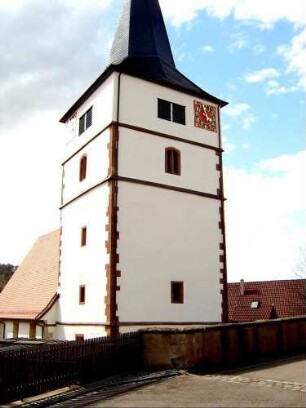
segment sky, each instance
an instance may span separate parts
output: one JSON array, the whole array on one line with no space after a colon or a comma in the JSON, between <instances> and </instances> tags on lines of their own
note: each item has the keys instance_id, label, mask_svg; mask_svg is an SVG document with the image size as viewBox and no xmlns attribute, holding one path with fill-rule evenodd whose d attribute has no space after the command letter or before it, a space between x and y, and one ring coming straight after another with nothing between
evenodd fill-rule
<instances>
[{"instance_id":1,"label":"sky","mask_svg":"<svg viewBox=\"0 0 306 408\"><path fill-rule=\"evenodd\" d=\"M305 0L160 0L177 68L190 79L208 92L230 103L221 112L224 158L224 175L226 202L226 232L228 281L290 279L297 279L297 266L301 251L306 251L305 172L305 97L306 25ZM20 264L38 237L60 226L59 206L60 202L61 162L64 151L64 126L58 122L64 113L104 70L121 9L121 0L0 0L0 263Z\"/></svg>"}]
</instances>

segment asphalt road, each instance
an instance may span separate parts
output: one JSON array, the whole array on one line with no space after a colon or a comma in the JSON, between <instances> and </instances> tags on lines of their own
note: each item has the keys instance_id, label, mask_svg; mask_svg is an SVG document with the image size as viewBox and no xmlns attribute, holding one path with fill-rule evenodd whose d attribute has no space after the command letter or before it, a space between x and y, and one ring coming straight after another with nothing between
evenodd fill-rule
<instances>
[{"instance_id":1,"label":"asphalt road","mask_svg":"<svg viewBox=\"0 0 306 408\"><path fill-rule=\"evenodd\" d=\"M304 357L280 360L271 364L249 367L239 371L229 371L212 375L200 375L188 373L133 391L124 394L89 406L93 408L104 407L231 407L306 407L306 388L305 384L306 356Z\"/></svg>"}]
</instances>

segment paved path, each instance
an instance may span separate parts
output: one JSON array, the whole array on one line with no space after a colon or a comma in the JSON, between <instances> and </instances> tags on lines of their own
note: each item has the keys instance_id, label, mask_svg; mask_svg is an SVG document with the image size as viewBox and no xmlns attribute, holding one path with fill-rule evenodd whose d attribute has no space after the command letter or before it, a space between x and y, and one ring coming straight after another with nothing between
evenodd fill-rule
<instances>
[{"instance_id":1,"label":"paved path","mask_svg":"<svg viewBox=\"0 0 306 408\"><path fill-rule=\"evenodd\" d=\"M181 376L162 381L158 383L99 403L91 406L92 408L105 407L230 407L306 407L305 371L306 367L306 358L281 360L271 365L254 366L243 370L227 372L222 374L206 375L185 374Z\"/></svg>"}]
</instances>

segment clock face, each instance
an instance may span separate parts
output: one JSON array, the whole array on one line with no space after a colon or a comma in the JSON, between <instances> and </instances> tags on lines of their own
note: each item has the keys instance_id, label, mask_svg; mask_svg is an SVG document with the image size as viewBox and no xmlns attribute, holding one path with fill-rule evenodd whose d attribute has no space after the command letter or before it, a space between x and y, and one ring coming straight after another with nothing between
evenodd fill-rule
<instances>
[{"instance_id":1,"label":"clock face","mask_svg":"<svg viewBox=\"0 0 306 408\"><path fill-rule=\"evenodd\" d=\"M217 110L214 106L197 101L194 101L195 128L196 127L215 132L217 132Z\"/></svg>"}]
</instances>

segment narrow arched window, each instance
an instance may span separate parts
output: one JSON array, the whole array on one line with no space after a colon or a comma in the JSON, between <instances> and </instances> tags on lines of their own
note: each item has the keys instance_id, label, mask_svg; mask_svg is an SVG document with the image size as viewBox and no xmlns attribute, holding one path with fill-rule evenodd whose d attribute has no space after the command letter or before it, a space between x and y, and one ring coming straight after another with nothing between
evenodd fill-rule
<instances>
[{"instance_id":1,"label":"narrow arched window","mask_svg":"<svg viewBox=\"0 0 306 408\"><path fill-rule=\"evenodd\" d=\"M86 178L87 168L87 155L83 155L80 160L79 171L79 180L82 181Z\"/></svg>"},{"instance_id":2,"label":"narrow arched window","mask_svg":"<svg viewBox=\"0 0 306 408\"><path fill-rule=\"evenodd\" d=\"M176 175L180 175L181 173L181 155L179 150L171 147L167 148L166 147L165 156L165 169L166 173L174 174Z\"/></svg>"}]
</instances>

